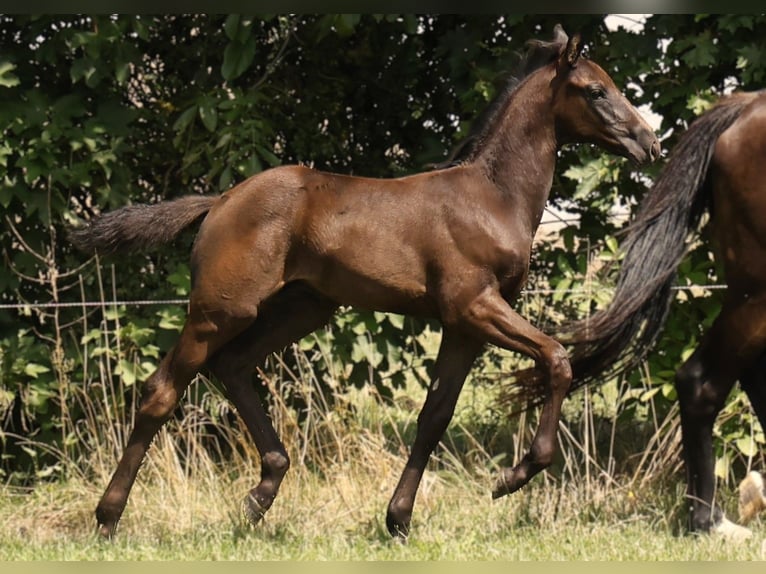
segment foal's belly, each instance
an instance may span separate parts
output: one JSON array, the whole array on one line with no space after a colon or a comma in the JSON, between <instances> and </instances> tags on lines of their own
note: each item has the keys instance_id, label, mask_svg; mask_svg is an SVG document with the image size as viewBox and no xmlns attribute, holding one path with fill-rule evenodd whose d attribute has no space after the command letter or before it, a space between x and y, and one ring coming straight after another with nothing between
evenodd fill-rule
<instances>
[{"instance_id":1,"label":"foal's belly","mask_svg":"<svg viewBox=\"0 0 766 574\"><path fill-rule=\"evenodd\" d=\"M296 278L306 282L319 292L340 304L371 310L423 316L437 316L437 306L428 293L424 269L416 269L412 263L391 261L378 262L370 258L360 258L353 261L339 261L331 257L324 257L316 263L308 273L300 273Z\"/></svg>"}]
</instances>

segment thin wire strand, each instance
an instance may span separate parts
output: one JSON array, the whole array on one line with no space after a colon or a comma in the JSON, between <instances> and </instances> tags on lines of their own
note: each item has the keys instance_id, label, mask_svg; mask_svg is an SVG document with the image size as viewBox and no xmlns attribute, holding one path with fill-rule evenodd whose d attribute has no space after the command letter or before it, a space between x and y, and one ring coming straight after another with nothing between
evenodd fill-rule
<instances>
[{"instance_id":1,"label":"thin wire strand","mask_svg":"<svg viewBox=\"0 0 766 574\"><path fill-rule=\"evenodd\" d=\"M39 309L68 308L97 307L173 305L171 304L185 305L189 304L189 298L182 299L96 301L25 303L18 302L12 303L0 303L0 310ZM591 294L595 292L610 291L614 288L606 287L590 287L562 289L547 288L525 289L520 294L540 294L544 295L557 293L576 294ZM695 289L716 290L727 289L727 284L693 284L682 286L674 286L670 288L675 291L690 291Z\"/></svg>"}]
</instances>

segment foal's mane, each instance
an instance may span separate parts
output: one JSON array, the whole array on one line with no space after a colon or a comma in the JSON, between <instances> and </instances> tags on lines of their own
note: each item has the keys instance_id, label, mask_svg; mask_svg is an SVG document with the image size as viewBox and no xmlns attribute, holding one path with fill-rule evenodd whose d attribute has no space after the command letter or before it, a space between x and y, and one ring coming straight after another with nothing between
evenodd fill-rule
<instances>
[{"instance_id":1,"label":"foal's mane","mask_svg":"<svg viewBox=\"0 0 766 574\"><path fill-rule=\"evenodd\" d=\"M447 160L434 165L435 169L444 169L472 161L484 146L498 118L507 107L513 95L521 84L534 72L555 61L566 47L568 39L562 28L558 24L554 30L554 39L549 42L536 39L529 40L524 44L527 48L526 53L521 55L514 72L510 76L505 85L488 105L477 117L470 129L468 134L453 150Z\"/></svg>"}]
</instances>

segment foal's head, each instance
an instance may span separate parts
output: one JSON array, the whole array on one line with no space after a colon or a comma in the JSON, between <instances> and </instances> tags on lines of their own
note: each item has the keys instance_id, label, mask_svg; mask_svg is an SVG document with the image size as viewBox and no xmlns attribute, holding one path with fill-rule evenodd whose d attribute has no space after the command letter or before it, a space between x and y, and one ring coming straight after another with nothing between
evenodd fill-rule
<instances>
[{"instance_id":1,"label":"foal's head","mask_svg":"<svg viewBox=\"0 0 766 574\"><path fill-rule=\"evenodd\" d=\"M661 150L659 142L653 130L615 85L613 81L600 66L580 56L582 48L579 34L569 38L558 24L555 30L553 43L547 44L549 48L558 49L558 57L555 62L556 72L551 84L553 95L553 110L555 118L558 144L581 142L596 144L614 153L628 158L638 164L656 160Z\"/></svg>"}]
</instances>

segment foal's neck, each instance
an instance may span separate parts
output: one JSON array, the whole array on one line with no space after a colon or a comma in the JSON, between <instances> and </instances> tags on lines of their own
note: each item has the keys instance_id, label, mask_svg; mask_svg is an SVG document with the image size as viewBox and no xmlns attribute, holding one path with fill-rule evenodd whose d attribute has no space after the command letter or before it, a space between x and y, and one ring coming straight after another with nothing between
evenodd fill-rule
<instances>
[{"instance_id":1,"label":"foal's neck","mask_svg":"<svg viewBox=\"0 0 766 574\"><path fill-rule=\"evenodd\" d=\"M528 224L530 230L536 230L552 185L557 149L550 83L554 73L551 68L544 68L527 78L510 98L506 109L500 114L497 126L489 136L475 161L483 167L487 175L510 204Z\"/></svg>"}]
</instances>

